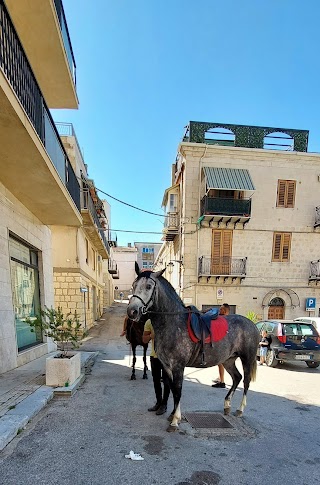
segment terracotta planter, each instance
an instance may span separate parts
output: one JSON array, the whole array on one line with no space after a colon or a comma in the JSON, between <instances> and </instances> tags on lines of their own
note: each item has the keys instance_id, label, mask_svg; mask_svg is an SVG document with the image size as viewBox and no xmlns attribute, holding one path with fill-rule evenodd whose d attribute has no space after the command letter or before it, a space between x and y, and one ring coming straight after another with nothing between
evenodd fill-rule
<instances>
[{"instance_id":1,"label":"terracotta planter","mask_svg":"<svg viewBox=\"0 0 320 485\"><path fill-rule=\"evenodd\" d=\"M73 384L80 376L81 370L81 356L80 351L73 354L69 354L73 356L69 358L56 358L56 356L51 356L46 359L46 385L56 387L64 387L68 383L69 386Z\"/></svg>"}]
</instances>

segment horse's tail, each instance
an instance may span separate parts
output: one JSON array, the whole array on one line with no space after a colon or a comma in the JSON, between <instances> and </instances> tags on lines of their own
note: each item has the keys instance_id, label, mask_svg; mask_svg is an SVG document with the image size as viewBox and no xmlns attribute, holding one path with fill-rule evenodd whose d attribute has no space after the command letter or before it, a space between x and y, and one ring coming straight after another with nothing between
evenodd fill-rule
<instances>
[{"instance_id":1,"label":"horse's tail","mask_svg":"<svg viewBox=\"0 0 320 485\"><path fill-rule=\"evenodd\" d=\"M256 380L257 366L257 362L256 357L255 355L254 360L251 365L250 374L250 380L254 382Z\"/></svg>"}]
</instances>

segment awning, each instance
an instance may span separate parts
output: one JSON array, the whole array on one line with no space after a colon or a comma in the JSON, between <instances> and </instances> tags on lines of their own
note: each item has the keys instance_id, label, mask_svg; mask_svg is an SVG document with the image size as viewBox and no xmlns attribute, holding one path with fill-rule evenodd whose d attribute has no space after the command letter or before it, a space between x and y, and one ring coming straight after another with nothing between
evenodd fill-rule
<instances>
[{"instance_id":1,"label":"awning","mask_svg":"<svg viewBox=\"0 0 320 485\"><path fill-rule=\"evenodd\" d=\"M249 171L246 169L220 168L216 167L205 167L203 168L206 179L207 189L240 190L246 190L251 191L255 190Z\"/></svg>"}]
</instances>

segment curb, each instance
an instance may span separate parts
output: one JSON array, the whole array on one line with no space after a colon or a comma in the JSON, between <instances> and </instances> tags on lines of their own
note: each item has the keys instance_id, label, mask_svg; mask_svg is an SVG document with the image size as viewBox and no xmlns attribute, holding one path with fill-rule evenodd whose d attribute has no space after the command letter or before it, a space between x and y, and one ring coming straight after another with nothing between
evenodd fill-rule
<instances>
[{"instance_id":1,"label":"curb","mask_svg":"<svg viewBox=\"0 0 320 485\"><path fill-rule=\"evenodd\" d=\"M15 408L8 411L5 415L0 418L0 452L26 427L26 426L48 403L53 397L72 397L75 392L85 379L87 373L86 370L93 365L99 352L83 352L81 363L82 372L79 378L69 387L60 387L54 388L47 386L42 386L18 404Z\"/></svg>"}]
</instances>

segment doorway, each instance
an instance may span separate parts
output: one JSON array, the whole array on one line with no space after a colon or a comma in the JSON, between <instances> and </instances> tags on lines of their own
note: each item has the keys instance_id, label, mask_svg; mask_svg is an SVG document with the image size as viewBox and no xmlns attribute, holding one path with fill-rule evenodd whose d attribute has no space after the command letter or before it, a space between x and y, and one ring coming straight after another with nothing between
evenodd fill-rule
<instances>
[{"instance_id":1,"label":"doorway","mask_svg":"<svg viewBox=\"0 0 320 485\"><path fill-rule=\"evenodd\" d=\"M268 313L268 319L277 319L281 320L285 318L285 306L284 302L281 298L277 297L271 300L269 304Z\"/></svg>"}]
</instances>

